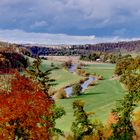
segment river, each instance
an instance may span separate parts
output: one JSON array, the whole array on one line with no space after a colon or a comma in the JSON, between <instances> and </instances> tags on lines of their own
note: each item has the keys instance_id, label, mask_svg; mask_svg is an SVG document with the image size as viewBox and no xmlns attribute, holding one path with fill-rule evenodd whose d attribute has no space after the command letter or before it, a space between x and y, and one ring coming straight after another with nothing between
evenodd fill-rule
<instances>
[{"instance_id":1,"label":"river","mask_svg":"<svg viewBox=\"0 0 140 140\"><path fill-rule=\"evenodd\" d=\"M82 89L81 92L84 92L88 87L91 82L95 80L96 79L91 76L89 76L89 78L82 84L81 85ZM72 86L68 87L64 89L66 93L67 97L73 96L72 95ZM74 73L72 74L76 74L75 69L77 68L77 64L73 64L69 69L68 67L69 72Z\"/></svg>"}]
</instances>

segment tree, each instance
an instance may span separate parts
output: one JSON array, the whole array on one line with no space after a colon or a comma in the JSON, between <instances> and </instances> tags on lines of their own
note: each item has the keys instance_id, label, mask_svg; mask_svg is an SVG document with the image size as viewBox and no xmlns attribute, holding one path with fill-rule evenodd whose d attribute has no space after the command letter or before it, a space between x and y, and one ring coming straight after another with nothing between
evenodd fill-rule
<instances>
[{"instance_id":1,"label":"tree","mask_svg":"<svg viewBox=\"0 0 140 140\"><path fill-rule=\"evenodd\" d=\"M48 92L49 92L51 83L51 81L52 81L54 80L49 78L50 71L53 69L47 70L44 72L42 71L40 67L41 67L41 59L39 58L37 58L33 63L32 67L31 65L31 70L27 71L30 76L32 79L32 80L37 82L40 88L47 96L49 98L52 100L53 100L53 105L51 109L53 110L52 113L52 117L51 115L50 121L53 126L51 130L50 128L51 135L53 136L58 134L63 135L63 133L60 129L56 128L55 129L56 119L57 119L63 116L64 114L65 116L65 112L63 108L61 107L57 107L54 101L51 96L50 96Z\"/></svg>"},{"instance_id":2,"label":"tree","mask_svg":"<svg viewBox=\"0 0 140 140\"><path fill-rule=\"evenodd\" d=\"M140 90L137 92L133 92L133 93L131 92L124 96L124 99L120 100L119 104L117 105L115 110L113 110L113 112L117 117L117 122L114 124L112 124L112 136L109 138L112 140L116 139L121 140L131 140L135 133L135 131L132 124L132 118L133 112L138 103L138 102L140 98Z\"/></svg>"},{"instance_id":3,"label":"tree","mask_svg":"<svg viewBox=\"0 0 140 140\"><path fill-rule=\"evenodd\" d=\"M110 57L110 62L112 63L116 63L117 57L118 56L112 55Z\"/></svg>"},{"instance_id":4,"label":"tree","mask_svg":"<svg viewBox=\"0 0 140 140\"><path fill-rule=\"evenodd\" d=\"M6 69L4 68L10 68L10 61L2 54L0 54L0 68Z\"/></svg>"},{"instance_id":5,"label":"tree","mask_svg":"<svg viewBox=\"0 0 140 140\"><path fill-rule=\"evenodd\" d=\"M82 88L80 84L78 82L76 85L75 83L72 87L72 95L79 96L81 93Z\"/></svg>"},{"instance_id":6,"label":"tree","mask_svg":"<svg viewBox=\"0 0 140 140\"><path fill-rule=\"evenodd\" d=\"M65 68L70 68L72 65L72 60L70 60L65 62L61 65Z\"/></svg>"},{"instance_id":7,"label":"tree","mask_svg":"<svg viewBox=\"0 0 140 140\"><path fill-rule=\"evenodd\" d=\"M50 87L51 78L50 80L49 76L51 70L42 71L40 67L41 67L41 60L42 59L38 58L34 61L33 60L33 65L29 67L31 68L27 71L30 76L33 80L37 81L40 86L40 87L49 98L48 92L49 89Z\"/></svg>"},{"instance_id":8,"label":"tree","mask_svg":"<svg viewBox=\"0 0 140 140\"><path fill-rule=\"evenodd\" d=\"M32 139L32 140L36 139L40 139L44 140L49 139L49 130L54 127L50 120L51 116L52 118L52 113L53 113L51 109L53 104L53 101L49 99L43 91L38 87L36 83L34 83L29 79L25 77L18 74L16 74L10 83L11 85L11 91L7 93L8 92L2 93L0 95L0 109L1 107L0 116L0 139L4 140L11 139L20 139L25 140Z\"/></svg>"},{"instance_id":9,"label":"tree","mask_svg":"<svg viewBox=\"0 0 140 140\"><path fill-rule=\"evenodd\" d=\"M117 117L117 121L116 123L112 125L112 135L110 138L111 140L114 139L127 140L131 140L135 133L132 123L132 120L133 112L138 103L140 99L140 74L134 72L134 70L138 69L138 67L139 66L135 65L140 63L138 60L139 60L138 56L135 60L130 57L126 58L124 58L120 60L117 64L116 69L116 73L121 76L120 81L124 83L128 89L128 91L129 93L124 96L124 99L120 100L119 104L118 105L114 111L113 109L113 111Z\"/></svg>"},{"instance_id":10,"label":"tree","mask_svg":"<svg viewBox=\"0 0 140 140\"><path fill-rule=\"evenodd\" d=\"M74 115L76 118L74 122L73 121L71 129L74 135L74 139L77 140L82 140L84 136L90 135L93 134L94 129L94 125L92 124L88 118L88 116L86 112L84 110L84 102L80 100L77 100L73 102L73 105Z\"/></svg>"},{"instance_id":11,"label":"tree","mask_svg":"<svg viewBox=\"0 0 140 140\"><path fill-rule=\"evenodd\" d=\"M132 63L133 59L131 58L125 58L121 59L117 62L115 70L115 74L120 75L124 74L126 71L129 65Z\"/></svg>"},{"instance_id":12,"label":"tree","mask_svg":"<svg viewBox=\"0 0 140 140\"><path fill-rule=\"evenodd\" d=\"M52 61L51 63L51 67L54 67L54 63Z\"/></svg>"}]
</instances>

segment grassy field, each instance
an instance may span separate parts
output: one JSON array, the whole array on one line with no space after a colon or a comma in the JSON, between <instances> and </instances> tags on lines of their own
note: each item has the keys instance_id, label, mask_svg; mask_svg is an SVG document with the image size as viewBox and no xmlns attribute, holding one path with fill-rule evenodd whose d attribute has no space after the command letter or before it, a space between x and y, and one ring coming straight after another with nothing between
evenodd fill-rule
<instances>
[{"instance_id":1,"label":"grassy field","mask_svg":"<svg viewBox=\"0 0 140 140\"><path fill-rule=\"evenodd\" d=\"M87 65L85 68L85 70L91 74L96 73L98 76L98 74L101 75L99 74L104 75L102 76L106 79L112 78L110 77L114 74L113 73L115 66L114 64L90 64L92 65Z\"/></svg>"},{"instance_id":2,"label":"grassy field","mask_svg":"<svg viewBox=\"0 0 140 140\"><path fill-rule=\"evenodd\" d=\"M61 68L62 69L57 69L52 71L50 77L56 80L54 83L57 84L52 88L56 89L59 89L68 85L70 85L78 82L82 77L77 75L75 75L71 73L66 70Z\"/></svg>"},{"instance_id":3,"label":"grassy field","mask_svg":"<svg viewBox=\"0 0 140 140\"><path fill-rule=\"evenodd\" d=\"M63 106L66 112L66 115L62 117L63 118L57 120L57 127L69 133L72 122L74 119L73 115L72 102L75 100L84 100L86 104L85 106L85 110L88 111L92 111L96 113L90 118L92 119L98 119L105 123L111 110L115 105L116 104L116 100L120 99L124 96L124 92L125 93L120 84L117 80L111 80L111 76L113 75L113 70L114 72L115 65L111 64L90 64L85 67L85 70L91 74L95 73L103 75L104 79L104 80L98 82L96 86L88 88L83 95L80 96L67 99L57 100L56 102L58 106ZM59 89L63 87L74 83L80 80L82 78L67 71L61 67L61 63L57 62L58 61L43 60L41 67L42 71L46 69L51 68L51 63L55 64L54 65L59 67L59 69L56 69L52 71L50 77L56 80L55 83L56 85L52 88L56 89Z\"/></svg>"},{"instance_id":4,"label":"grassy field","mask_svg":"<svg viewBox=\"0 0 140 140\"><path fill-rule=\"evenodd\" d=\"M41 59L43 60L41 60L42 62L41 66L40 66L43 71L47 70L48 69L53 68L51 67L52 63L55 67L59 67L62 63L62 62L47 60ZM25 56L30 60L28 61L32 64L35 59L31 57L29 57Z\"/></svg>"},{"instance_id":5,"label":"grassy field","mask_svg":"<svg viewBox=\"0 0 140 140\"><path fill-rule=\"evenodd\" d=\"M51 79L55 79L56 81L54 83L55 85L53 87L55 90L65 87L65 86L73 84L78 82L82 77L77 75L75 75L69 72L65 69L63 69L61 65L62 63L62 62L51 60L42 60L42 64L41 64L40 68L44 71L48 69L52 69L53 68L51 66L53 62L54 67L58 67L58 69L55 69L51 71L50 77ZM35 59L30 57L29 56L29 61L32 63Z\"/></svg>"},{"instance_id":6,"label":"grassy field","mask_svg":"<svg viewBox=\"0 0 140 140\"><path fill-rule=\"evenodd\" d=\"M103 75L105 78L105 80L99 81L99 82L96 86L88 88L88 90L86 90L84 94L78 97L69 98L69 99L58 100L57 103L59 106L63 106L66 111L67 115L63 117L57 121L57 127L58 127L65 131L69 131L70 129L71 124L74 118L73 117L72 102L77 99L84 100L86 104L85 106L85 110L87 111L91 111L95 112L95 116L94 114L91 119L99 119L104 123L105 123L111 110L115 105L117 100L122 98L124 94L124 92L119 82L115 80L110 80L111 75L113 74L114 66L115 65L107 64L94 64L92 65L87 65L85 69L92 74L95 72L98 74L103 74Z\"/></svg>"}]
</instances>

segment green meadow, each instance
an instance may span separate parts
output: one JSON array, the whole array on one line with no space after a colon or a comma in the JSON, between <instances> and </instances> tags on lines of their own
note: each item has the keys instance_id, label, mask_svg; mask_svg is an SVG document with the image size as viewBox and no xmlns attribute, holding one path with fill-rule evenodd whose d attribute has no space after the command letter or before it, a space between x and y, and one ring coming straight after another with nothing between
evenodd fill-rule
<instances>
[{"instance_id":1,"label":"green meadow","mask_svg":"<svg viewBox=\"0 0 140 140\"><path fill-rule=\"evenodd\" d=\"M99 120L103 123L105 124L107 119L108 119L109 114L114 107L116 103L116 101L120 99L124 96L125 92L122 87L118 80L114 80L112 79L113 71L114 73L115 65L113 64L92 64L84 66L86 67L83 68L92 75L95 73L98 75L103 75L104 79L105 80L102 80L98 81L96 85L88 88L81 96L64 99L57 100L56 102L58 106L64 107L65 111L66 111L66 115L56 121L56 126L66 132L69 132L72 124L73 119L74 121L73 113L72 104L74 100L83 100L85 103L85 110L88 112L95 112L93 113L95 114L90 117L91 120ZM43 60L41 67L42 70L50 69L51 67L52 62L56 68L57 66L58 68L51 71L50 77L56 80L54 86L52 87L56 90L61 88L72 84L77 82L81 79L83 78L83 77L76 75L73 74L62 68L61 63L56 61L53 61Z\"/></svg>"},{"instance_id":2,"label":"green meadow","mask_svg":"<svg viewBox=\"0 0 140 140\"><path fill-rule=\"evenodd\" d=\"M73 115L72 102L75 100L81 100L85 101L85 110L88 112L94 112L94 116L93 114L91 117L92 120L97 119L98 121L98 119L105 124L108 117L111 110L112 110L116 103L116 99L117 100L121 99L124 95L125 93L120 84L117 80L114 80L110 79L113 73L115 66L116 65L108 64L93 64L91 65L87 65L85 68L85 70L89 72L91 74L95 73L103 75L105 79L101 81L98 81L97 85L90 87L80 96L67 99L58 100L57 103L60 106L64 107L66 113L67 114L57 121L57 126L63 130L68 132L70 129L72 122L74 118Z\"/></svg>"},{"instance_id":3,"label":"green meadow","mask_svg":"<svg viewBox=\"0 0 140 140\"><path fill-rule=\"evenodd\" d=\"M49 76L57 81L54 82L55 84L53 88L56 89L56 90L64 87L78 82L82 77L77 75L75 75L62 68L54 70L50 73L52 74Z\"/></svg>"},{"instance_id":4,"label":"green meadow","mask_svg":"<svg viewBox=\"0 0 140 140\"><path fill-rule=\"evenodd\" d=\"M42 60L42 63L40 67L42 71L48 70L49 69L53 69L50 74L50 78L52 79L56 79L55 80L53 88L55 90L57 90L66 86L76 83L83 77L76 75L75 75L67 71L66 69L62 68L62 62L54 61L46 60ZM31 64L34 60L36 60L30 57L28 57ZM53 68L52 66L53 63Z\"/></svg>"}]
</instances>

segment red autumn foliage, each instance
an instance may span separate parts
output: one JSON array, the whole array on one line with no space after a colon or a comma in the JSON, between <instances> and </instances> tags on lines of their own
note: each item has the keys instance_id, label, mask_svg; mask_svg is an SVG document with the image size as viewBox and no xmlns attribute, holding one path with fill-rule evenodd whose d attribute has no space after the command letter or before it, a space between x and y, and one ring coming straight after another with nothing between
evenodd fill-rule
<instances>
[{"instance_id":1,"label":"red autumn foliage","mask_svg":"<svg viewBox=\"0 0 140 140\"><path fill-rule=\"evenodd\" d=\"M38 86L29 79L25 77L18 74L17 73L11 81L11 91L7 93L1 93L0 96L0 139L3 140L14 140L16 136L17 137L20 138L24 140L28 139L35 140L47 140L49 136L49 130L52 126L49 120L52 114L51 109L53 102L47 98L47 97L38 87Z\"/></svg>"}]
</instances>

